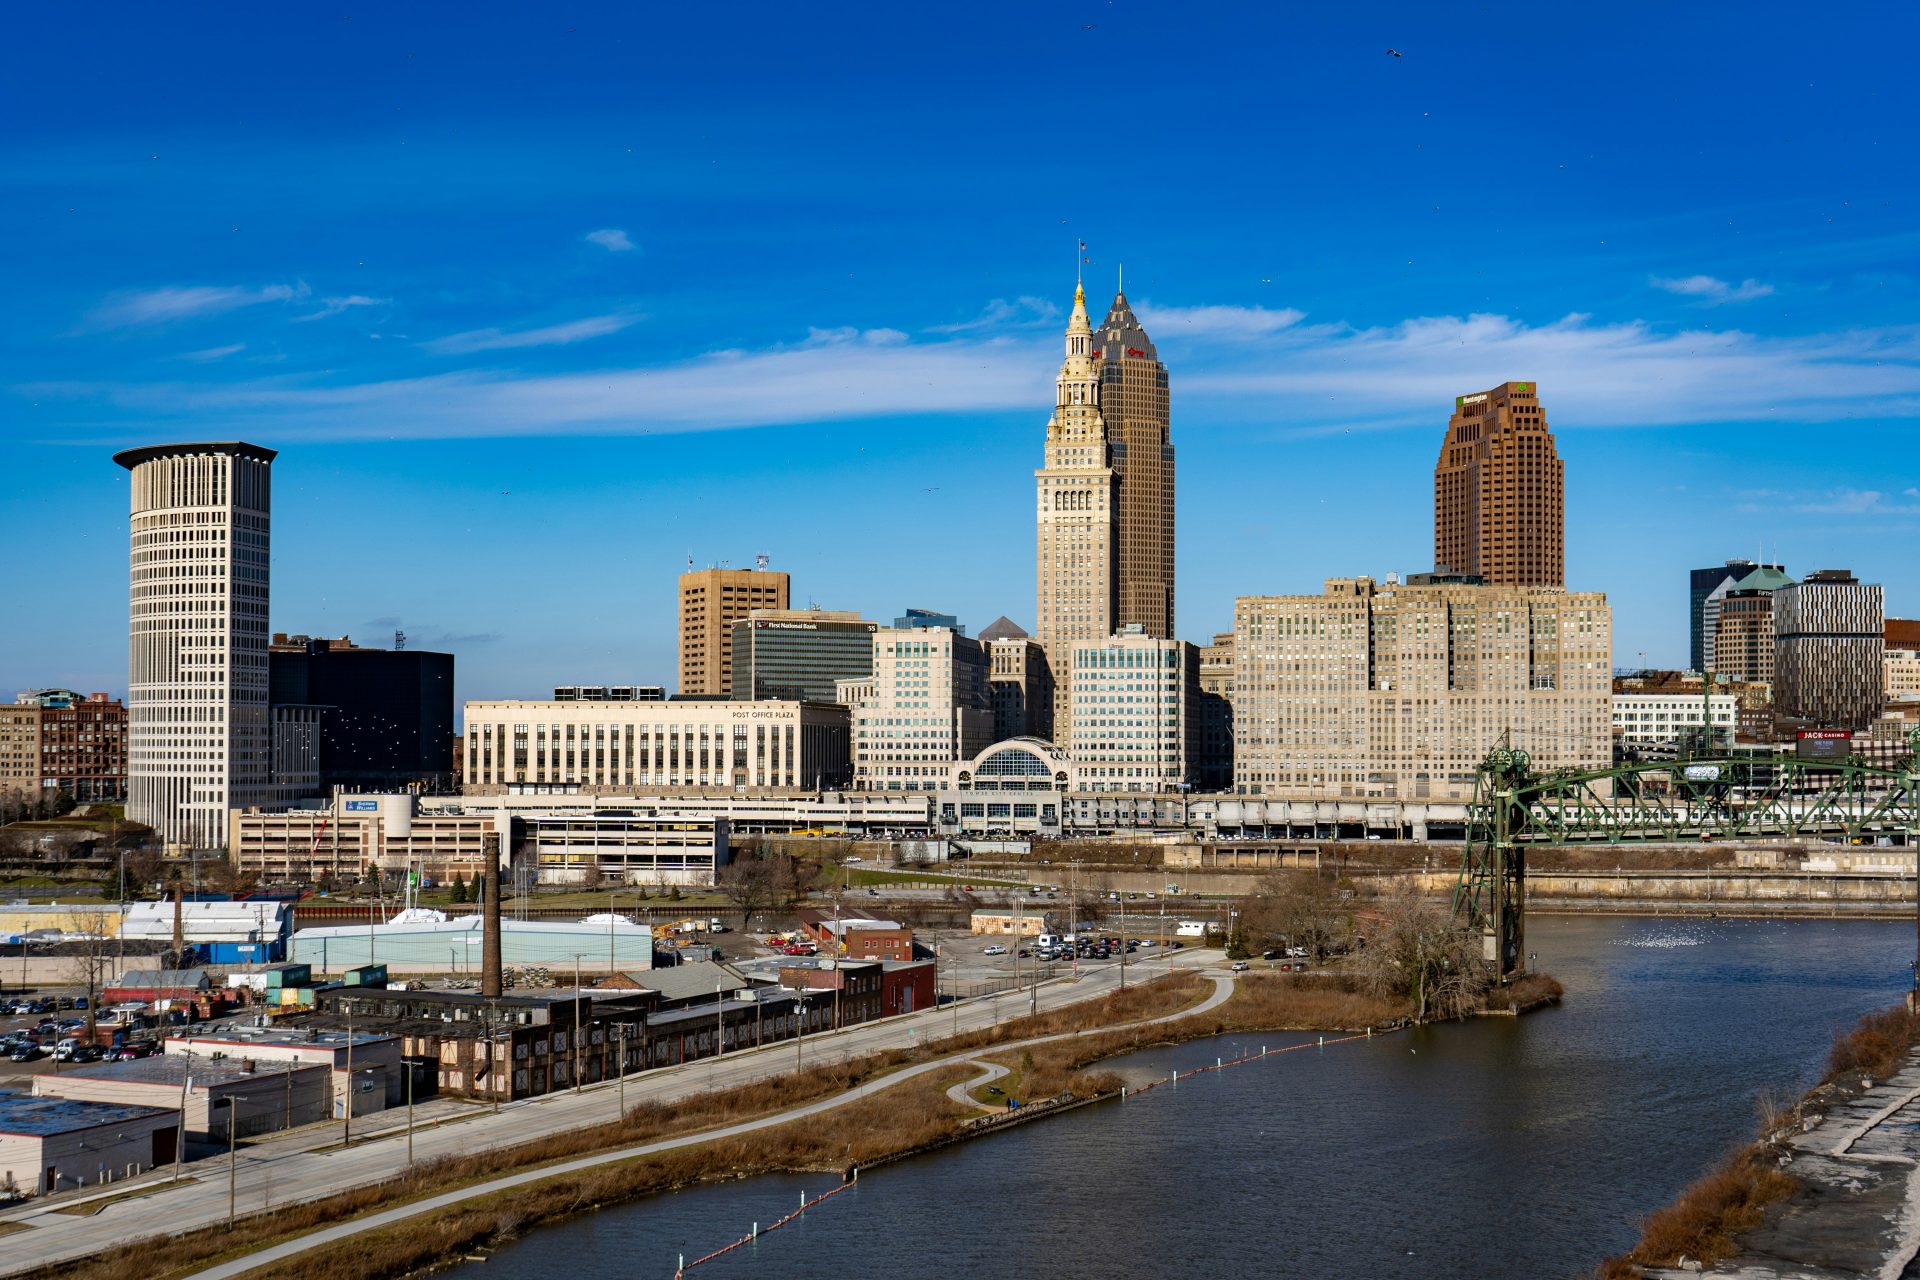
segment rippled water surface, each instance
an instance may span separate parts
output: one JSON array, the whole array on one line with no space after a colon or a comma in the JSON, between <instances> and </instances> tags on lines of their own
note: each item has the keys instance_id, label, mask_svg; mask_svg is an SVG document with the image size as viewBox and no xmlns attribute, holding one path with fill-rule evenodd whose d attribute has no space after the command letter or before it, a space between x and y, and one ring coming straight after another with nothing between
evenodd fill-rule
<instances>
[{"instance_id":1,"label":"rippled water surface","mask_svg":"<svg viewBox=\"0 0 1920 1280\"><path fill-rule=\"evenodd\" d=\"M1510 1277L1521 1280L1574 1277L1635 1239L1634 1223L1753 1131L1755 1094L1771 1085L1802 1089L1817 1075L1834 1031L1902 994L1910 979L1914 927L1896 923L1534 918L1528 944L1569 990L1565 1006L1519 1019L1484 1019L1271 1059L1157 1090L1132 1102L1097 1106L876 1171L858 1186L755 1245L690 1273L696 1280L1011 1277ZM587 1274L671 1278L678 1254L701 1255L834 1184L818 1175L770 1177L662 1196L539 1231L460 1271L464 1280L571 1280ZM1272 1035L1224 1038L1130 1056L1115 1065L1142 1080L1300 1038Z\"/></svg>"}]
</instances>

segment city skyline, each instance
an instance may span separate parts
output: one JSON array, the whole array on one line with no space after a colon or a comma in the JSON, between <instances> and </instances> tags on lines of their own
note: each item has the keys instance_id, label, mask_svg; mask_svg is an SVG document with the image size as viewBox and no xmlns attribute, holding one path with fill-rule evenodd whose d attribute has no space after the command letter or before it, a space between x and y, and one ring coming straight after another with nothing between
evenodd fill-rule
<instances>
[{"instance_id":1,"label":"city skyline","mask_svg":"<svg viewBox=\"0 0 1920 1280\"><path fill-rule=\"evenodd\" d=\"M674 577L686 567L770 555L803 602L886 618L904 602L1035 628L1028 509L1036 423L1048 400L1078 241L1097 297L1127 262L1128 295L1171 372L1180 456L1179 638L1201 643L1230 624L1236 595L1317 591L1326 577L1430 570L1431 462L1459 392L1518 379L1540 383L1567 472L1567 584L1613 603L1618 665L1686 663L1684 571L1732 557L1851 568L1886 587L1889 613L1913 613L1920 577L1894 550L1920 529L1920 482L1900 445L1920 402L1920 361L1907 315L1913 179L1880 161L1899 135L1854 68L1870 30L1795 52L1793 78L1748 68L1786 38L1757 28L1730 38L1753 53L1653 83L1639 112L1598 111L1628 29L1562 42L1557 83L1518 121L1450 91L1457 60L1523 47L1498 17L1457 23L1411 12L1384 19L1235 14L1233 40L1203 15L1173 34L1119 12L1084 25L1009 11L990 21L998 102L965 91L984 50L972 29L916 67L913 92L952 88L996 142L914 149L888 120L860 139L835 128L851 101L829 86L774 122L758 110L846 32L778 16L732 25L724 56L696 16L650 23L696 52L635 82L625 19L479 20L460 46L397 17L267 22L300 51L283 64L196 72L265 28L130 21L87 49L102 96L29 121L9 142L7 219L17 254L0 448L30 483L9 494L7 585L18 594L58 577L64 627L10 628L0 639L0 682L125 692L125 508L116 448L224 437L279 449L272 628L384 643L393 630L459 655L460 698L535 694L558 682L672 683ZM1129 143L1165 157L1166 181L1132 191L1123 216L1097 182L1056 199L1003 200L1057 144L1013 121L1054 119L1078 88L1039 69L1105 66L1127 81ZM1310 116L1338 100L1323 136L1221 137L1224 121ZM1476 198L1489 150L1510 155L1527 195L1490 214ZM56 43L2 93L49 97L76 72ZM551 111L522 118L476 93L477 69L503 72L508 91L555 94ZM1746 114L1705 152L1665 130L1671 118L1712 125L1735 96ZM659 100L699 107L697 138L635 127ZM1670 48L1729 35L1706 17L1670 14ZM1291 49L1286 86L1218 73ZM345 65L377 88L362 101L312 99ZM882 97L909 87L879 56L861 89ZM921 16L870 46L927 49ZM511 31L540 56L504 65L487 51ZM1817 155L1827 186L1810 197L1790 174ZM244 154L231 130L232 94L253 107ZM1218 166L1253 145L1268 176ZM1215 51L1204 96L1189 44ZM1558 16L1530 26L1526 43L1556 41ZM356 183L315 184L319 156Z\"/></svg>"}]
</instances>

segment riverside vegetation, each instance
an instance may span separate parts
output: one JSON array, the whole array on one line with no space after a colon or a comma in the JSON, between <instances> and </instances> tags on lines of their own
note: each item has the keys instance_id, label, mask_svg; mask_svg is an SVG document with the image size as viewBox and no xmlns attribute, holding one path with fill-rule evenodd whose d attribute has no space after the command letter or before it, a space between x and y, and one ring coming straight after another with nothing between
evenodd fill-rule
<instances>
[{"instance_id":1,"label":"riverside vegetation","mask_svg":"<svg viewBox=\"0 0 1920 1280\"><path fill-rule=\"evenodd\" d=\"M1650 1214L1644 1222L1640 1241L1625 1254L1606 1260L1597 1271L1598 1280L1634 1280L1645 1275L1645 1267L1674 1267L1684 1258L1709 1266L1738 1256L1741 1236L1761 1225L1770 1209L1798 1192L1802 1183L1781 1168L1785 1136L1795 1131L1831 1097L1853 1090L1862 1076L1880 1082L1892 1076L1920 1043L1920 1017L1903 1005L1867 1014L1855 1027L1836 1036L1822 1080L1790 1107L1764 1095L1758 1102L1762 1136L1728 1155L1720 1166L1683 1190L1673 1203Z\"/></svg>"}]
</instances>

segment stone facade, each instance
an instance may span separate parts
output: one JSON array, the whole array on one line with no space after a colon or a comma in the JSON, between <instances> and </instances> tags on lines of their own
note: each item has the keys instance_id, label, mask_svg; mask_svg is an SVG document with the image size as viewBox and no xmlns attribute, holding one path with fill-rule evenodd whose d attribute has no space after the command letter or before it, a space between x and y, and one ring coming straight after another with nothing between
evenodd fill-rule
<instances>
[{"instance_id":1,"label":"stone facade","mask_svg":"<svg viewBox=\"0 0 1920 1280\"><path fill-rule=\"evenodd\" d=\"M1476 585L1450 581L1395 583L1362 578L1328 580L1322 596L1246 596L1237 600L1234 645L1234 791L1242 795L1462 799L1471 797L1476 766L1504 735L1529 752L1537 768L1603 769L1611 761L1611 613L1603 595L1554 588Z\"/></svg>"}]
</instances>

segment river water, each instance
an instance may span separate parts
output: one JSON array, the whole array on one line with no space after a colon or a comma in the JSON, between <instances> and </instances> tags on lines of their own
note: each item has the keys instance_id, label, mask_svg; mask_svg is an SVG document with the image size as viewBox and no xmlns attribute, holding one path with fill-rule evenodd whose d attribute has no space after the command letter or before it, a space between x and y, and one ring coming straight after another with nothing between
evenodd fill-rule
<instances>
[{"instance_id":1,"label":"river water","mask_svg":"<svg viewBox=\"0 0 1920 1280\"><path fill-rule=\"evenodd\" d=\"M1802 1090L1818 1076L1833 1033L1905 992L1915 941L1910 923L1534 917L1528 946L1569 991L1564 1005L1526 1017L1438 1026L1251 1063L883 1168L782 1230L689 1274L696 1280L1013 1277L1510 1277L1516 1280L1571 1280L1634 1242L1637 1221L1751 1135L1761 1089ZM466 1280L576 1280L584 1274L671 1278L678 1256L703 1254L835 1185L831 1176L774 1176L660 1196L541 1230L458 1272ZM1133 1055L1110 1064L1139 1081L1311 1036L1231 1036Z\"/></svg>"}]
</instances>

